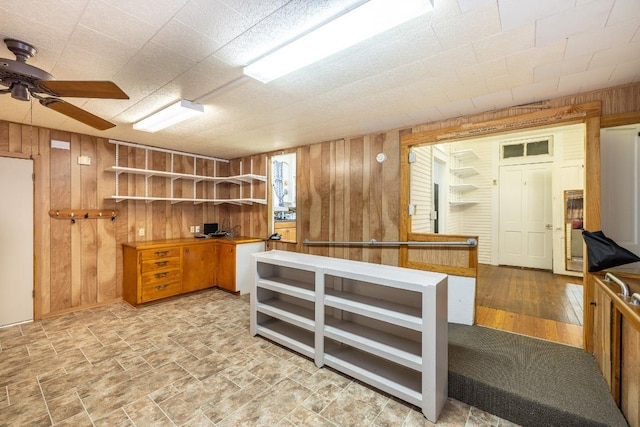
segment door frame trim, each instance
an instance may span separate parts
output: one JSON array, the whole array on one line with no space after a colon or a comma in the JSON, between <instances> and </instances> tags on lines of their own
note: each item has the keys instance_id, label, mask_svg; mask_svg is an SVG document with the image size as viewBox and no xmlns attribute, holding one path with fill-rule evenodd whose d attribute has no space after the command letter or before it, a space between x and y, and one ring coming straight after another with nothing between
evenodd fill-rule
<instances>
[{"instance_id":1,"label":"door frame trim","mask_svg":"<svg viewBox=\"0 0 640 427\"><path fill-rule=\"evenodd\" d=\"M401 132L401 159L400 230L399 237L401 241L414 240L419 237L423 239L433 239L435 235L414 236L409 229L408 207L410 200L410 166L407 161L410 149L414 145L433 144L471 138L477 136L493 135L534 128L557 126L561 124L585 123L585 210L584 229L600 230L600 138L601 100L583 104L544 109L530 113L521 113L523 107L512 107L495 113L507 116L494 119L482 120L486 116L465 117L458 120L467 122L462 124L419 132ZM583 341L585 350L589 352L593 351L593 327L594 309L589 303L593 300L594 278L587 273L585 261L583 303ZM408 267L408 251L406 247L401 247L399 265ZM469 266L476 271L477 278L477 265ZM477 249L475 253L477 263Z\"/></svg>"}]
</instances>

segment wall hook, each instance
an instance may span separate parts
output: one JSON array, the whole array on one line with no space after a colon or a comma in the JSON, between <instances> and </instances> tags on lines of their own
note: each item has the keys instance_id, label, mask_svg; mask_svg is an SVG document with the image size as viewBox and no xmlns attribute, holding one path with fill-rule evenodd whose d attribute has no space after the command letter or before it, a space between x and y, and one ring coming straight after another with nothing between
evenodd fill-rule
<instances>
[{"instance_id":1,"label":"wall hook","mask_svg":"<svg viewBox=\"0 0 640 427\"><path fill-rule=\"evenodd\" d=\"M85 213L84 218L87 219L89 218L89 213Z\"/></svg>"}]
</instances>

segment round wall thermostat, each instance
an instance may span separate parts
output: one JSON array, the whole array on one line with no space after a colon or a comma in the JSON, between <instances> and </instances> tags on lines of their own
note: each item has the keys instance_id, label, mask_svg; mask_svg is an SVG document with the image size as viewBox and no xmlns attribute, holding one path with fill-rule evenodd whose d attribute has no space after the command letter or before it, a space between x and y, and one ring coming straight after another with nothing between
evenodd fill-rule
<instances>
[{"instance_id":1,"label":"round wall thermostat","mask_svg":"<svg viewBox=\"0 0 640 427\"><path fill-rule=\"evenodd\" d=\"M381 152L376 155L376 160L377 162L382 163L386 160L387 156L383 153Z\"/></svg>"}]
</instances>

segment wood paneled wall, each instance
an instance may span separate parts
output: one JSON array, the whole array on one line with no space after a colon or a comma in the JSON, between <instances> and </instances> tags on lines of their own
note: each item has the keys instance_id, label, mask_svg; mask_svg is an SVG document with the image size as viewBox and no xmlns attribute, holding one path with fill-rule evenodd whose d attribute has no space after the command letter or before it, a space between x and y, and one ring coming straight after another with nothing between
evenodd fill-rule
<instances>
[{"instance_id":1,"label":"wood paneled wall","mask_svg":"<svg viewBox=\"0 0 640 427\"><path fill-rule=\"evenodd\" d=\"M223 222L226 217L231 227L238 227L242 235L265 237L269 234L267 205L225 205L131 201L118 203L104 199L115 192L115 174L103 170L115 162L114 147L106 139L0 121L0 155L34 159L35 183L35 314L38 318L121 299L122 266L121 242L190 236L188 226L211 222ZM514 116L544 108L602 101L603 122L610 124L640 110L640 83L550 100L543 106L520 107L425 124L401 131L395 130L319 143L298 148L298 244L270 242L270 247L394 265L399 263L398 250L391 248L333 247L303 246L302 239L363 241L372 239L392 241L399 238L400 194L400 134L447 127L501 117ZM120 209L118 220L79 220L74 224L67 220L50 219L48 209L85 209ZM253 173L267 174L266 154L232 160L227 166L229 174L249 173L253 162ZM144 194L144 178L121 175L120 186L130 194ZM120 153L120 164L135 167L144 166L144 157L139 150L131 149ZM151 189L154 195L167 191L167 180L153 178ZM70 150L50 149L51 138L69 142ZM166 166L167 156L152 156L153 167ZM77 165L78 154L92 157L92 166ZM386 163L376 163L375 157L381 151L387 155ZM192 190L192 184L184 183L176 191L182 192ZM221 187L217 191L230 191L231 198L240 188L228 190ZM248 197L248 185L243 185L243 197ZM260 184L254 191L263 192L266 184ZM140 228L145 228L145 237L137 236ZM198 192L207 191L203 183Z\"/></svg>"},{"instance_id":2,"label":"wood paneled wall","mask_svg":"<svg viewBox=\"0 0 640 427\"><path fill-rule=\"evenodd\" d=\"M104 170L115 164L115 146L102 138L34 127L0 121L0 156L34 158L35 186L34 236L35 240L35 317L39 318L120 300L122 296L122 242L164 239L190 236L189 226L219 221L230 216L226 205L160 202L128 201L118 203L107 198L115 194L115 174ZM52 219L48 213L50 209L103 209L120 211L117 220L77 218L74 224L68 219ZM121 194L144 196L144 176L121 174L119 181ZM144 150L124 147L119 152L120 166L145 168ZM154 178L150 180L150 195L168 197L170 181L166 178ZM162 170L169 166L170 154L155 153L150 156L149 167ZM174 189L174 197L193 195L193 182L177 180ZM177 172L192 172L193 162L189 157L177 156L174 166ZM197 183L197 195L213 191L213 183ZM203 173L213 172L211 164L199 159L197 169ZM51 148L51 139L69 143L69 150ZM76 158L81 155L88 156L93 160L90 166L79 165ZM227 174L229 164L220 164L217 174ZM229 190L219 185L218 194L228 195ZM145 230L144 236L137 235L140 228Z\"/></svg>"},{"instance_id":3,"label":"wood paneled wall","mask_svg":"<svg viewBox=\"0 0 640 427\"><path fill-rule=\"evenodd\" d=\"M396 130L388 132L332 141L297 148L297 243L268 242L272 248L392 265L398 265L398 248L381 247L341 246L304 246L302 240L319 241L367 241L374 239L381 241L397 241L399 236L399 175L400 167L399 134ZM374 159L381 152L386 154L387 160L380 164Z\"/></svg>"}]
</instances>

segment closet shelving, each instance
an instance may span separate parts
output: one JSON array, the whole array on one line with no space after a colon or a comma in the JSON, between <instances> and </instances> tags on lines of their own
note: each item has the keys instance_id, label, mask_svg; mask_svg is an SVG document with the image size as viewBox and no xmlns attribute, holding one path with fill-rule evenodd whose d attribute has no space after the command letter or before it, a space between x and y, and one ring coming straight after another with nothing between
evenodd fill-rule
<instances>
[{"instance_id":1,"label":"closet shelving","mask_svg":"<svg viewBox=\"0 0 640 427\"><path fill-rule=\"evenodd\" d=\"M474 167L466 165L466 162L477 160L479 158L473 149L461 149L463 150L453 151L450 154L455 161L455 167L450 168L450 173L453 179L449 187L454 198L448 203L452 207L462 207L477 204L478 202L463 199L463 195L479 188L476 185L464 182L464 179L479 174Z\"/></svg>"},{"instance_id":2,"label":"closet shelving","mask_svg":"<svg viewBox=\"0 0 640 427\"><path fill-rule=\"evenodd\" d=\"M250 166L250 173L243 173L244 164L240 164L241 174L233 176L214 176L204 175L198 172L197 165L197 159L213 161L215 166L219 163L229 163L229 160L175 151L119 141L109 140L116 146L115 165L105 170L116 174L115 195L107 197L118 202L129 200L137 200L149 202L160 201L169 201L173 203L187 202L220 204L224 203L235 204L251 204L255 203L266 204L267 191L265 186L264 194L259 195L255 194L255 184L262 182L266 184L266 176L253 173L253 162ZM134 196L121 194L119 178L121 174L136 175L144 176L144 196ZM137 148L144 150L145 162L145 168L124 167L119 165L120 158L119 153L121 146ZM150 180L153 176L170 179L169 196L163 197L150 196ZM150 152L161 152L170 154L170 170L154 170L149 168L149 156ZM174 183L179 180L193 181L193 197L174 197ZM188 158L193 161L193 173L174 172L174 155ZM218 197L218 187L221 184L239 185L239 198L226 198ZM213 197L197 197L197 186L198 182L209 182L213 183L212 189ZM246 191L243 184L249 184L249 194L244 194Z\"/></svg>"},{"instance_id":3,"label":"closet shelving","mask_svg":"<svg viewBox=\"0 0 640 427\"><path fill-rule=\"evenodd\" d=\"M422 408L426 417L434 423L447 397L447 280L444 274L282 251L271 251L255 255L256 281L251 296L251 334L261 335L313 359L318 367L326 365Z\"/></svg>"}]
</instances>

